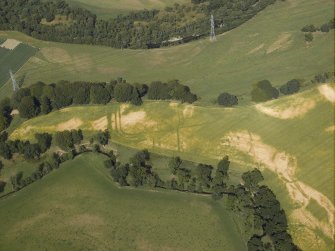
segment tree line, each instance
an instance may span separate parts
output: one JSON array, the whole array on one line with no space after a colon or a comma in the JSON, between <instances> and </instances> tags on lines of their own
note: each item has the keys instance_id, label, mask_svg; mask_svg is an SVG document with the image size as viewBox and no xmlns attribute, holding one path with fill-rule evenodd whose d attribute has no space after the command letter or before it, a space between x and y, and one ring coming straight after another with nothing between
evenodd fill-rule
<instances>
[{"instance_id":1,"label":"tree line","mask_svg":"<svg viewBox=\"0 0 335 251\"><path fill-rule=\"evenodd\" d=\"M271 82L268 80L261 80L254 84L250 93L252 101L257 102L264 102L270 100L279 98L279 93L282 93L284 95L290 95L299 92L301 85L300 81L296 79L292 79L282 85L278 89L272 86ZM217 99L217 103L221 106L227 107L231 107L237 105L239 100L236 96L227 92L224 92L219 95Z\"/></svg>"},{"instance_id":2,"label":"tree line","mask_svg":"<svg viewBox=\"0 0 335 251\"><path fill-rule=\"evenodd\" d=\"M8 160L12 159L15 154L22 155L27 160L37 160L41 159L42 155L47 153L51 146L58 147L61 151L56 148L54 152L49 153L44 159L29 176L23 178L23 172L19 172L9 178L13 191L17 191L42 178L54 170L59 168L60 164L72 159L81 154L87 152L97 152L102 153L112 158L114 152L101 152L100 145L107 145L110 137L108 131L100 131L94 135L90 140L90 147L81 144L84 138L81 130L67 130L65 131L56 132L53 136L47 133L35 134L35 143L17 140L13 141L9 140L6 132L0 133L0 156ZM6 185L6 183L0 180L0 192L3 192ZM0 160L0 173L4 166Z\"/></svg>"},{"instance_id":3,"label":"tree line","mask_svg":"<svg viewBox=\"0 0 335 251\"><path fill-rule=\"evenodd\" d=\"M135 11L106 20L98 19L96 15L85 9L71 7L63 0L50 1L38 0L2 0L0 4L0 30L17 30L36 38L44 40L80 44L92 44L109 46L117 48L154 48L181 42L186 42L209 34L210 20L210 15L214 14L217 34L230 30L244 23L276 0L217 0L195 1L185 5L175 4L162 10L149 10ZM56 16L64 17L67 21L55 24L49 23L54 20Z\"/></svg>"},{"instance_id":4,"label":"tree line","mask_svg":"<svg viewBox=\"0 0 335 251\"><path fill-rule=\"evenodd\" d=\"M126 102L138 106L143 103L142 98L157 100L177 100L184 102L192 103L197 100L197 96L191 92L190 88L182 84L177 80L170 81L167 83L157 82L153 82L149 85L136 83L132 84L128 83L121 77L108 83L78 82L61 81L56 84L47 85L42 82L38 82L28 87L22 88L14 92L11 100L6 99L0 104L0 108L3 112L0 118L0 125L2 130L9 126L11 119L10 112L14 109L18 109L19 113L22 118L32 118L42 114L46 114L52 111L73 105L98 104L106 104L114 100L122 103Z\"/></svg>"}]
</instances>

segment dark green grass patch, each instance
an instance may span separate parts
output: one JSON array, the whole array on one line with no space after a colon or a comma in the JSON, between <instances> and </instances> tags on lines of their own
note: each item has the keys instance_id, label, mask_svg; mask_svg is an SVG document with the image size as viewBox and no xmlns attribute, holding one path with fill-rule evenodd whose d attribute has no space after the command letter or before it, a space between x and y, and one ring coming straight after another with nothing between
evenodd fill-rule
<instances>
[{"instance_id":1,"label":"dark green grass patch","mask_svg":"<svg viewBox=\"0 0 335 251\"><path fill-rule=\"evenodd\" d=\"M0 48L0 87L7 82L7 81L10 77L9 73L10 69L14 73L20 69L28 60L31 56L35 55L35 54L38 50L38 49L25 44L20 44L13 50L6 49L4 48Z\"/></svg>"}]
</instances>

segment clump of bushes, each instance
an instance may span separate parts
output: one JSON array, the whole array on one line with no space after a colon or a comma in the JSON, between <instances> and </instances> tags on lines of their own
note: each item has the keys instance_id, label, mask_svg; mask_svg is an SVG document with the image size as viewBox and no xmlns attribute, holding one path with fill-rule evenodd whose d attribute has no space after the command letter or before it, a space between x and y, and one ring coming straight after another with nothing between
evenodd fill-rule
<instances>
[{"instance_id":1,"label":"clump of bushes","mask_svg":"<svg viewBox=\"0 0 335 251\"><path fill-rule=\"evenodd\" d=\"M276 88L272 86L269 80L264 80L260 81L254 85L252 90L251 93L252 100L255 102L262 102L278 98L279 94L279 92Z\"/></svg>"},{"instance_id":2,"label":"clump of bushes","mask_svg":"<svg viewBox=\"0 0 335 251\"><path fill-rule=\"evenodd\" d=\"M10 124L12 119L11 115L12 109L12 105L11 107L10 101L7 97L0 102L0 132L6 129Z\"/></svg>"},{"instance_id":3,"label":"clump of bushes","mask_svg":"<svg viewBox=\"0 0 335 251\"><path fill-rule=\"evenodd\" d=\"M322 24L319 28L313 25L313 24L306 25L300 30L305 33L305 40L306 42L310 42L312 41L314 37L313 38L313 33L319 31L326 33L330 31L332 29L334 29L334 19L331 19L329 22Z\"/></svg>"},{"instance_id":4,"label":"clump of bushes","mask_svg":"<svg viewBox=\"0 0 335 251\"><path fill-rule=\"evenodd\" d=\"M73 148L75 145L80 144L80 143L83 139L83 135L81 130L79 129L80 130L62 131L56 132L54 137L55 143L58 146L64 150L68 150Z\"/></svg>"},{"instance_id":5,"label":"clump of bushes","mask_svg":"<svg viewBox=\"0 0 335 251\"><path fill-rule=\"evenodd\" d=\"M305 41L308 42L312 42L314 38L313 34L311 33L306 33L305 36Z\"/></svg>"},{"instance_id":6,"label":"clump of bushes","mask_svg":"<svg viewBox=\"0 0 335 251\"><path fill-rule=\"evenodd\" d=\"M317 30L317 28L312 24L308 24L310 25L306 25L300 30L303 32L316 32Z\"/></svg>"},{"instance_id":7,"label":"clump of bushes","mask_svg":"<svg viewBox=\"0 0 335 251\"><path fill-rule=\"evenodd\" d=\"M326 83L333 75L334 77L334 73L326 72L322 73L320 73L315 75L314 78L313 82L320 83Z\"/></svg>"},{"instance_id":8,"label":"clump of bushes","mask_svg":"<svg viewBox=\"0 0 335 251\"><path fill-rule=\"evenodd\" d=\"M279 89L281 93L285 95L289 95L298 92L300 89L300 83L297 79L293 79L289 81L286 84L282 85Z\"/></svg>"},{"instance_id":9,"label":"clump of bushes","mask_svg":"<svg viewBox=\"0 0 335 251\"><path fill-rule=\"evenodd\" d=\"M196 101L197 100L197 96L191 92L190 88L188 86L182 85L178 80L174 80L167 83L163 83L159 81L152 82L149 88L148 95L148 99L157 100L178 100L182 102L192 103Z\"/></svg>"},{"instance_id":10,"label":"clump of bushes","mask_svg":"<svg viewBox=\"0 0 335 251\"><path fill-rule=\"evenodd\" d=\"M234 95L230 94L226 92L223 93L218 96L218 97L217 101L219 105L227 107L231 107L238 104L238 98Z\"/></svg>"}]
</instances>

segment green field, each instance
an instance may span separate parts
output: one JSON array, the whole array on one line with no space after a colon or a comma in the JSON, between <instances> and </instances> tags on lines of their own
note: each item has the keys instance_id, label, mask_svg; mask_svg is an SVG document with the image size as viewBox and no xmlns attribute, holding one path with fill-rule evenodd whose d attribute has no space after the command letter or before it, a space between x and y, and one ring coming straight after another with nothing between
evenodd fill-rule
<instances>
[{"instance_id":1,"label":"green field","mask_svg":"<svg viewBox=\"0 0 335 251\"><path fill-rule=\"evenodd\" d=\"M119 14L123 14L131 11L147 9L161 9L167 6L171 6L175 3L183 4L192 2L189 0L171 0L173 1L167 0L96 0L93 2L89 0L66 0L74 6L83 8L87 9L96 14L101 18L107 18L116 16Z\"/></svg>"},{"instance_id":2,"label":"green field","mask_svg":"<svg viewBox=\"0 0 335 251\"><path fill-rule=\"evenodd\" d=\"M189 160L214 164L227 153L237 166L234 172L241 172L257 166L265 171L267 183L276 193L288 213L292 233L300 247L311 244L301 237L307 235L310 242L318 238L319 246L312 246L312 250L325 250L329 247L333 229L334 199L334 143L333 136L334 130L333 103L329 102L320 92L325 87L334 92L334 85L322 85L292 96L283 98L260 105L252 106L246 106L230 109L203 107L164 102L147 102L141 107L113 104L105 106L95 106L71 107L26 121L11 134L11 138L32 139L36 132L53 132L60 130L82 128L88 136L97 130L103 130L107 128L111 131L112 140L121 144L137 148L147 148L153 152L170 155L179 155ZM318 208L327 212L326 217L320 219L312 215L309 204L313 201L317 201ZM301 219L301 214L308 218L307 224L305 219Z\"/></svg>"},{"instance_id":3,"label":"green field","mask_svg":"<svg viewBox=\"0 0 335 251\"><path fill-rule=\"evenodd\" d=\"M121 50L98 46L76 45L63 44L36 40L17 32L0 32L0 38L12 37L42 49L18 72L25 77L25 86L40 80L49 83L64 79L73 80L109 81L113 78L122 76L131 82L150 82L156 80L180 79L183 83L189 85L193 91L201 97L203 102L212 101L222 92L226 91L239 95L243 102L248 102L252 83L264 79L269 79L274 85L278 86L293 78L309 80L317 73L329 71L333 71L333 44L334 32L316 34L312 44L305 44L304 35L300 30L304 25L312 23L317 26L329 21L333 16L334 2L330 0L297 0L293 1L280 1L264 10L251 20L239 27L223 35L218 36L217 42L213 43L206 39L175 47L149 50ZM9 91L9 82L4 90Z\"/></svg>"},{"instance_id":4,"label":"green field","mask_svg":"<svg viewBox=\"0 0 335 251\"><path fill-rule=\"evenodd\" d=\"M147 250L216 250L220 249L229 250L246 250L246 246L239 236L235 221L222 203L214 202L210 197L167 191L154 192L150 191L130 189L120 189L115 186L103 165L104 156L92 154L86 154L64 164L60 168L41 180L20 191L13 196L0 200L0 222L1 226L0 235L1 250Z\"/></svg>"},{"instance_id":5,"label":"green field","mask_svg":"<svg viewBox=\"0 0 335 251\"><path fill-rule=\"evenodd\" d=\"M10 69L14 73L20 69L28 60L28 59L34 55L35 55L38 50L39 49L37 49L25 44L19 44L16 48L12 50L0 47L0 87L6 83L10 77L9 75L9 71ZM5 41L5 39L1 39L0 44Z\"/></svg>"},{"instance_id":6,"label":"green field","mask_svg":"<svg viewBox=\"0 0 335 251\"><path fill-rule=\"evenodd\" d=\"M35 132L53 132L69 129L83 129L86 136L90 136L98 130L110 129L113 142L124 146L122 158L125 162L135 150L126 148L149 149L152 153L170 156L179 155L185 160L214 164L227 153L232 161L231 174L236 177L246 170L256 167L261 169L266 178L265 182L277 195L289 219L289 228L295 243L304 250L327 251L334 248L334 102L335 84L317 85L308 82L318 73L334 71L334 29L328 33L315 32L313 43L307 44L300 29L307 24L319 26L334 17L334 2L329 0L291 0L278 1L238 28L219 36L217 41L213 43L206 39L174 47L149 50L121 50L97 46L64 44L37 40L17 32L0 32L0 41L12 38L41 49L16 73L17 78L23 80L24 86L28 86L39 80L50 83L65 79L72 81L109 81L121 75L130 82L149 82L159 80L179 79L201 98L196 106L170 102L146 102L140 107L114 103L103 106L92 105L77 107L71 107L26 121L16 117L9 130L12 139L33 139ZM118 189L106 176L101 157L90 153L66 164L60 169L16 194L0 201L0 224L4 226L0 232L0 242L8 250L31 249L44 249L52 247L56 250L124 248L146 250L205 250L221 248L225 250L245 250L244 246L229 216L221 204L214 204L209 198L186 194L159 191L155 193L141 190ZM249 94L253 83L267 78L277 87L294 78L300 79L308 83L300 93L257 105L251 103ZM102 17L136 9L141 0L113 1L102 0L94 3L84 0L70 1L88 8ZM239 96L240 106L226 109L211 105L218 95L225 90ZM28 175L35 163L21 163L20 165L6 166L4 176L8 178L16 170L24 170ZM163 178L170 174L166 168L167 159L154 155L153 160L156 169ZM8 80L0 89L0 98L11 94L11 85ZM158 9L169 1L153 1ZM78 222L93 225L90 229ZM70 238L75 233L76 239Z\"/></svg>"}]
</instances>

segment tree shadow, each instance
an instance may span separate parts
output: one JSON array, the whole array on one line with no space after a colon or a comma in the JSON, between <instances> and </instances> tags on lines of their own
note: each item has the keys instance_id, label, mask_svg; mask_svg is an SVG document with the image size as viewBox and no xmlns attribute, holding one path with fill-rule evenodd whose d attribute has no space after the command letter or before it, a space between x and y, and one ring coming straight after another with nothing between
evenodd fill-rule
<instances>
[{"instance_id":1,"label":"tree shadow","mask_svg":"<svg viewBox=\"0 0 335 251\"><path fill-rule=\"evenodd\" d=\"M25 73L21 75L17 78L17 83L19 87L22 87L24 83L26 77L26 73Z\"/></svg>"},{"instance_id":2,"label":"tree shadow","mask_svg":"<svg viewBox=\"0 0 335 251\"><path fill-rule=\"evenodd\" d=\"M0 193L4 192L5 187L7 183L3 181L0 181Z\"/></svg>"}]
</instances>

